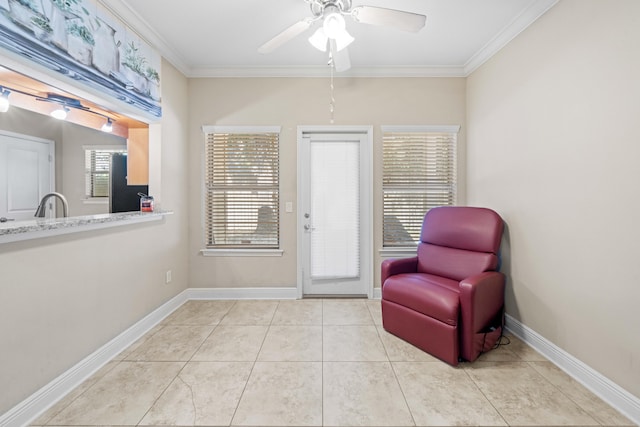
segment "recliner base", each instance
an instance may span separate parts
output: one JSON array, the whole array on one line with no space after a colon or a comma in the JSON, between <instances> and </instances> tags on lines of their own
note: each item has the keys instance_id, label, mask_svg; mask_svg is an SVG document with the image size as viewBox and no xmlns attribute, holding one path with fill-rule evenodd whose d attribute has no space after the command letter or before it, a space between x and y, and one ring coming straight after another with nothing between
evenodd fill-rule
<instances>
[{"instance_id":1,"label":"recliner base","mask_svg":"<svg viewBox=\"0 0 640 427\"><path fill-rule=\"evenodd\" d=\"M458 365L459 353L458 327L447 324L403 306L383 299L381 304L382 308L383 328L394 335L453 366Z\"/></svg>"}]
</instances>

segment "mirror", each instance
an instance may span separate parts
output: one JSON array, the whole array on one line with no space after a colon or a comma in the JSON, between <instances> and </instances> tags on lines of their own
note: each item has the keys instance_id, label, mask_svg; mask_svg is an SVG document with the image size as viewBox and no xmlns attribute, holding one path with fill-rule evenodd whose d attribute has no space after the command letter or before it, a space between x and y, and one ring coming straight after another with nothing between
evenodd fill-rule
<instances>
[{"instance_id":1,"label":"mirror","mask_svg":"<svg viewBox=\"0 0 640 427\"><path fill-rule=\"evenodd\" d=\"M146 124L103 109L85 100L79 100L84 110L70 108L67 120L57 120L49 115L54 103L43 101L47 94L53 93L73 97L56 89L0 66L0 86L11 91L9 98L11 104L7 112L0 112L0 149L6 164L0 163L0 167L13 173L13 178L0 183L0 194L5 193L3 199L10 201L0 204L0 217L18 220L32 219L39 201L30 188L35 188L34 176L50 175L50 183L37 183L39 188L51 189L64 195L68 202L70 216L92 215L110 212L109 196L109 174L105 169L110 169L109 156L113 153L126 152L130 128L133 134L149 129ZM14 165L28 165L29 158L47 157L47 148L52 152L50 174L40 161L40 171L35 167ZM147 146L138 144L135 151L142 152L144 164L135 169L144 169L148 177ZM105 117L113 118L113 133L108 133L100 130L106 122ZM15 149L23 148L30 144L37 152ZM57 216L62 216L62 205L58 202ZM7 192L14 195L10 200L6 198ZM10 160L8 153L15 156ZM24 144L16 145L21 140ZM84 108L92 110L87 113Z\"/></svg>"}]
</instances>

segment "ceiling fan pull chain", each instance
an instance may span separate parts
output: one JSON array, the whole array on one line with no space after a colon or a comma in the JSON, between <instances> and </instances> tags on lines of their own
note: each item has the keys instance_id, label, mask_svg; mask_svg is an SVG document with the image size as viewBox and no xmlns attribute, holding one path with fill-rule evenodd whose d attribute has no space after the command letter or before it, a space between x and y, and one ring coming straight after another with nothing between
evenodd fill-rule
<instances>
[{"instance_id":1,"label":"ceiling fan pull chain","mask_svg":"<svg viewBox=\"0 0 640 427\"><path fill-rule=\"evenodd\" d=\"M333 57L330 55L329 63L328 64L330 68L330 101L329 105L330 117L330 123L333 124L334 122L335 101L334 94L334 70Z\"/></svg>"}]
</instances>

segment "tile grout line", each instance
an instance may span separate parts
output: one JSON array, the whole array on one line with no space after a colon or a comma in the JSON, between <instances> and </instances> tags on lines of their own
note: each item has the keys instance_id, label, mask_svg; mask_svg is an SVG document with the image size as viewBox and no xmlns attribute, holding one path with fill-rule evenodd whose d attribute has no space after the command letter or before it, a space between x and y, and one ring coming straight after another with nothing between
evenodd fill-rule
<instances>
[{"instance_id":1,"label":"tile grout line","mask_svg":"<svg viewBox=\"0 0 640 427\"><path fill-rule=\"evenodd\" d=\"M412 420L414 426L418 426L416 421L412 410L407 400L406 394L401 382L398 377L394 364L391 360L388 353L387 349L383 342L377 327L376 332L382 344L388 359L388 362L391 368L392 372L401 392L406 406L408 410Z\"/></svg>"},{"instance_id":2,"label":"tile grout line","mask_svg":"<svg viewBox=\"0 0 640 427\"><path fill-rule=\"evenodd\" d=\"M277 311L280 305L280 301L278 299L276 307L267 326L267 329L261 343L260 347L256 353L255 359L253 360L252 365L241 393L233 413L229 422L229 426L233 426L233 421L236 415L241 402L255 368L258 361L258 358L266 340L268 334L274 318ZM235 308L235 301L234 306Z\"/></svg>"},{"instance_id":3,"label":"tile grout line","mask_svg":"<svg viewBox=\"0 0 640 427\"><path fill-rule=\"evenodd\" d=\"M117 366L125 360L118 360L113 367L106 371L101 377L96 379L86 390L79 394L75 397L67 404L59 410L54 414L49 417L42 425L47 426L52 421L60 414L70 406L78 399L86 393L91 389L105 376L110 372ZM67 396L65 395L57 402L50 409L63 400ZM74 388L75 389L81 387L82 383ZM46 412L42 414L41 413L40 417L44 415ZM107 364L113 361L114 360L110 360Z\"/></svg>"},{"instance_id":4,"label":"tile grout line","mask_svg":"<svg viewBox=\"0 0 640 427\"><path fill-rule=\"evenodd\" d=\"M406 406L408 410L412 420L414 426L418 426L416 421L412 410L407 400L406 394L402 384L399 379L393 362L389 354L387 347L384 342L377 324L375 323L375 319L368 305L367 304L367 308L371 317L378 337L382 345L386 355L395 379L398 385L403 397Z\"/></svg>"},{"instance_id":5,"label":"tile grout line","mask_svg":"<svg viewBox=\"0 0 640 427\"><path fill-rule=\"evenodd\" d=\"M219 321L216 325L206 325L209 326L214 326L210 332L193 352L188 360L184 361L184 364L175 376L163 390L149 407L136 424L136 426L140 426L140 424L159 400L167 391L178 379L184 383L191 391L192 397L192 402L194 409L194 420L193 424L195 425L195 421L197 416L197 412L195 404L193 400L193 389L180 378L181 373L182 373L187 365L192 361L194 356L200 349L204 343L213 333L219 325ZM229 311L235 304L235 301L234 303L221 318L220 321L226 316ZM192 326L194 325L180 324L177 326ZM181 307L185 305L189 301L186 301ZM168 324L164 324L163 328L169 325ZM194 326L200 326L199 324Z\"/></svg>"},{"instance_id":6,"label":"tile grout line","mask_svg":"<svg viewBox=\"0 0 640 427\"><path fill-rule=\"evenodd\" d=\"M506 426L510 426L509 422L507 421L505 417L489 398L482 389L479 384L476 383L476 382L469 373L465 367L462 367L462 369L465 374L469 379L471 382L478 390L487 401L494 409L496 412L504 422Z\"/></svg>"},{"instance_id":7,"label":"tile grout line","mask_svg":"<svg viewBox=\"0 0 640 427\"><path fill-rule=\"evenodd\" d=\"M577 402L570 396L568 395L561 389L549 380L533 365L534 361L525 361L526 364L535 372L562 395L576 405L576 407L583 411L587 416L597 423L595 426L601 426L603 425L599 420L594 418L589 411L585 409Z\"/></svg>"}]
</instances>

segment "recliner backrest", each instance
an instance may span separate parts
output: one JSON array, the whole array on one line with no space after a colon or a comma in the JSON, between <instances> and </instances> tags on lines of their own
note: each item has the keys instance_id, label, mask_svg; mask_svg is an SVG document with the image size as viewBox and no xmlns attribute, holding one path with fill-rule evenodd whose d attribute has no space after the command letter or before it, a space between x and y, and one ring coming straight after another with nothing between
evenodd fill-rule
<instances>
[{"instance_id":1,"label":"recliner backrest","mask_svg":"<svg viewBox=\"0 0 640 427\"><path fill-rule=\"evenodd\" d=\"M418 272L437 275L460 281L472 275L497 269L498 263L498 254L503 228L503 221L497 213L489 209L484 208L453 206L431 208L426 214L423 223L421 234L421 242L418 247Z\"/></svg>"}]
</instances>

